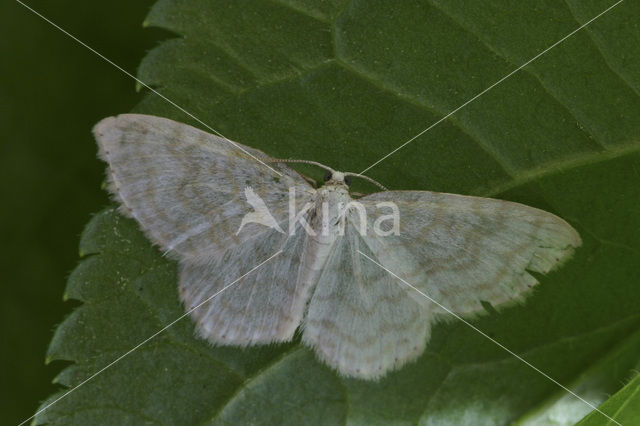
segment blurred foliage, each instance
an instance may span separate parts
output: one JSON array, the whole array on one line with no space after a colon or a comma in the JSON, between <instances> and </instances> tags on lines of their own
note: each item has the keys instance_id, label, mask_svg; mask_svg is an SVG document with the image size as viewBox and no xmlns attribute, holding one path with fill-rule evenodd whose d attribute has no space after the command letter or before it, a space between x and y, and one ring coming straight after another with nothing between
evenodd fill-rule
<instances>
[{"instance_id":1,"label":"blurred foliage","mask_svg":"<svg viewBox=\"0 0 640 426\"><path fill-rule=\"evenodd\" d=\"M45 367L45 352L55 324L60 322L72 306L61 302L65 279L77 262L77 246L80 232L92 213L108 203L107 196L100 188L103 177L103 168L96 158L95 144L90 133L91 126L107 114L128 110L140 99L133 81L13 0L0 2L0 26L4 29L0 41L0 132L2 139L0 147L0 268L3 272L0 306L0 382L5 384L0 391L1 424L15 424L33 414L38 402L55 389L50 380L61 366ZM140 24L152 4L151 0L132 2L118 0L101 5L99 11L94 3L71 0L51 2L32 0L27 3L131 72L135 72L142 55L168 33L158 30L144 30Z\"/></svg>"}]
</instances>

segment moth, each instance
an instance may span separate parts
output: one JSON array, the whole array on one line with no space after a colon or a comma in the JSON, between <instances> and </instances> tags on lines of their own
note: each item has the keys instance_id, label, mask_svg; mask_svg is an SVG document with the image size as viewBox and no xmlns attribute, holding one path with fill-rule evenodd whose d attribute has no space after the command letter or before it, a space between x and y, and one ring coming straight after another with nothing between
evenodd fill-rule
<instances>
[{"instance_id":1,"label":"moth","mask_svg":"<svg viewBox=\"0 0 640 426\"><path fill-rule=\"evenodd\" d=\"M178 291L186 310L198 305L277 251L278 255L190 313L198 334L213 344L243 346L291 341L298 329L303 343L314 350L318 358L344 376L375 380L419 357L429 341L431 325L447 316L447 309L467 318L486 312L483 301L495 306L521 302L537 281L529 272L545 274L567 259L581 243L579 235L565 220L544 211L509 201L425 191L381 191L354 199L348 188L351 174L328 169L324 185L317 189L290 167L260 151L168 119L148 115L126 114L104 119L93 128L101 159L107 163L108 188L123 214L136 220L146 236L179 264ZM397 208L398 220L371 221L366 218L380 216L380 204ZM397 276L416 288L407 287ZM428 295L434 303L414 289Z\"/></svg>"}]
</instances>

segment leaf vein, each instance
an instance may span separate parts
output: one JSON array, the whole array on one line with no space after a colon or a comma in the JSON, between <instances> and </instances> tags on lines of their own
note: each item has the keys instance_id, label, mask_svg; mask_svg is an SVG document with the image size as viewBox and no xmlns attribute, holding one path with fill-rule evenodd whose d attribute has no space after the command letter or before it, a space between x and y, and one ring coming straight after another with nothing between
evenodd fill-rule
<instances>
[{"instance_id":1,"label":"leaf vein","mask_svg":"<svg viewBox=\"0 0 640 426\"><path fill-rule=\"evenodd\" d=\"M432 0L427 0L431 5L447 17L457 26L464 31L472 35L491 52L513 66L518 67L522 65L515 62L506 55L501 53L496 49L487 41L485 41L482 37L453 16ZM558 105L570 116L577 122L581 122L570 108L561 101L547 86L537 74L528 69L530 64L519 70L534 78L537 82L540 88ZM600 148L606 148L605 144L597 139L594 135L586 130L584 126L577 126L580 132L584 134L587 141L591 141Z\"/></svg>"},{"instance_id":2,"label":"leaf vein","mask_svg":"<svg viewBox=\"0 0 640 426\"><path fill-rule=\"evenodd\" d=\"M592 29L590 27L592 26L588 26L584 28L589 39L596 50L602 55L603 61L611 71L622 83L630 88L636 95L640 96L640 90L637 88L630 82L627 79L621 72L617 70L614 66L609 60L608 56L594 37ZM582 25L575 14L572 6L567 0L563 0L566 5L569 12L572 17L578 25Z\"/></svg>"}]
</instances>

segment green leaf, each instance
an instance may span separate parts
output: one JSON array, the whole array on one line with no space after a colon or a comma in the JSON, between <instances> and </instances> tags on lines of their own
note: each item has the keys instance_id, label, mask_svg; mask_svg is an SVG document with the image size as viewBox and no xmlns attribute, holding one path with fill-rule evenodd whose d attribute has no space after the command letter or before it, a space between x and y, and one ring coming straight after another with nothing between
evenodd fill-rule
<instances>
[{"instance_id":1,"label":"green leaf","mask_svg":"<svg viewBox=\"0 0 640 426\"><path fill-rule=\"evenodd\" d=\"M636 375L634 379L618 392L603 404L600 408L620 424L635 424L640 418L640 376ZM590 426L611 425L614 423L595 413L591 413L577 425L581 426Z\"/></svg>"},{"instance_id":2,"label":"green leaf","mask_svg":"<svg viewBox=\"0 0 640 426\"><path fill-rule=\"evenodd\" d=\"M180 35L149 52L138 71L141 79L228 137L274 156L316 160L341 170L361 171L614 3L610 1L553 0L467 2L460 0L357 1L271 0L249 1L159 0L144 24L168 29ZM550 211L570 221L580 231L585 244L565 266L545 277L525 305L510 307L474 321L474 325L550 376L597 404L619 388L639 359L640 291L640 50L640 2L626 1L371 169L368 174L392 189L420 189L482 195L517 201ZM192 323L185 318L36 417L36 423L67 424L203 424L339 424L495 424L549 422L572 425L591 409L568 402L562 389L457 320L436 326L426 351L417 361L375 383L343 379L321 363L296 339L290 344L246 348L212 347L194 336ZM73 361L56 380L65 388L48 403L184 313L177 296L175 265L150 246L134 224L109 209L97 215L84 232L81 244L82 261L69 280L66 297L84 302L56 330L47 359ZM198 124L152 93L135 110ZM319 180L323 171L306 167L300 169Z\"/></svg>"},{"instance_id":3,"label":"green leaf","mask_svg":"<svg viewBox=\"0 0 640 426\"><path fill-rule=\"evenodd\" d=\"M628 366L636 363L638 358L637 349L640 338L640 331L638 331L607 352L604 357L598 360L570 384L573 391L592 404L599 404L605 400L608 395L604 394L603 390L608 389L612 391L621 384L622 380L615 384L612 380L628 370ZM572 424L591 410L589 406L569 393L559 389L546 400L536 409L531 410L516 423L519 425L545 425ZM616 420L622 424L634 424L627 421L630 417L624 420L609 409L610 399L599 407L610 416L616 416ZM588 417L600 424L615 425L612 421L598 412L592 412ZM636 409L640 407L636 401Z\"/></svg>"}]
</instances>

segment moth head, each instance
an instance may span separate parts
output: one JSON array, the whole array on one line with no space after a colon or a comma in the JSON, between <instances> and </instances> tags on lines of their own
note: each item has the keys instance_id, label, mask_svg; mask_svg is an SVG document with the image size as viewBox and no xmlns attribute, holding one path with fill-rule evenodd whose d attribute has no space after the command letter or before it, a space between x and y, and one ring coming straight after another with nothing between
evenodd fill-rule
<instances>
[{"instance_id":1,"label":"moth head","mask_svg":"<svg viewBox=\"0 0 640 426\"><path fill-rule=\"evenodd\" d=\"M346 173L335 171L327 171L324 177L325 184L334 185L343 185L347 186L347 187L351 185L351 176L344 174Z\"/></svg>"},{"instance_id":2,"label":"moth head","mask_svg":"<svg viewBox=\"0 0 640 426\"><path fill-rule=\"evenodd\" d=\"M376 181L369 177L361 174L349 172L339 172L334 170L329 167L315 161L296 159L268 159L267 162L284 163L303 163L315 165L328 171L324 174L324 181L326 185L340 185L347 188L351 185L352 177L357 177L369 181L385 191L388 189Z\"/></svg>"}]
</instances>

